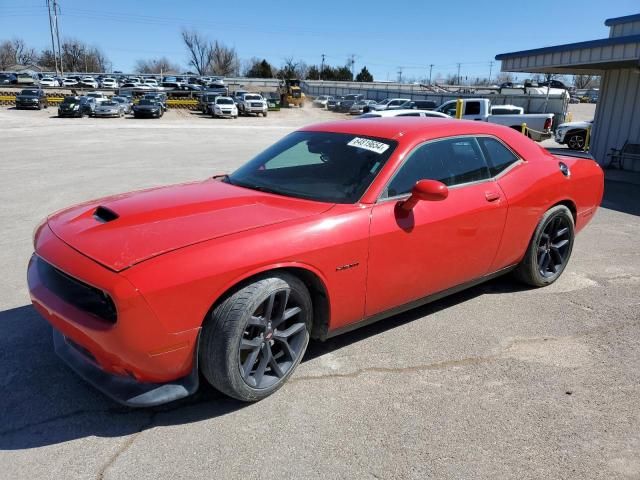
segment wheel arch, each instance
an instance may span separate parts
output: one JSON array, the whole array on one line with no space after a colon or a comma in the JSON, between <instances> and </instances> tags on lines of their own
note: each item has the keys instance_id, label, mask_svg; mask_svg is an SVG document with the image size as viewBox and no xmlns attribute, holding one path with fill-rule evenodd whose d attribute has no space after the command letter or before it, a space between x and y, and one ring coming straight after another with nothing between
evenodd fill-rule
<instances>
[{"instance_id":1,"label":"wheel arch","mask_svg":"<svg viewBox=\"0 0 640 480\"><path fill-rule=\"evenodd\" d=\"M567 207L570 211L575 225L577 221L577 209L576 205L572 200L568 199L564 199L564 200L559 201L552 205L547 209L547 211L550 209L559 205L563 205Z\"/></svg>"},{"instance_id":2,"label":"wheel arch","mask_svg":"<svg viewBox=\"0 0 640 480\"><path fill-rule=\"evenodd\" d=\"M311 334L311 338L318 339L325 339L328 332L330 316L330 301L326 282L321 273L309 265L303 264L282 264L262 268L258 270L249 272L233 281L213 302L206 314L202 324L204 324L211 315L216 306L238 290L259 279L274 273L287 273L294 276L303 282L309 291L311 298L313 309L313 318Z\"/></svg>"}]
</instances>

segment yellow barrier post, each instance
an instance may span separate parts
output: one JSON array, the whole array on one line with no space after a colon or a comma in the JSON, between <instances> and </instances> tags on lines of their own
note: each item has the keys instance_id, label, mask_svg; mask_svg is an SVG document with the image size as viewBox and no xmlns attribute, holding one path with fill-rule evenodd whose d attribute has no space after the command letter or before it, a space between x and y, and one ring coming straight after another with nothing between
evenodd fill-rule
<instances>
[{"instance_id":1,"label":"yellow barrier post","mask_svg":"<svg viewBox=\"0 0 640 480\"><path fill-rule=\"evenodd\" d=\"M587 152L589 149L590 140L591 132L591 127L587 128L587 129L584 147L584 151Z\"/></svg>"},{"instance_id":2,"label":"yellow barrier post","mask_svg":"<svg viewBox=\"0 0 640 480\"><path fill-rule=\"evenodd\" d=\"M456 102L456 110L455 117L456 119L460 119L462 118L463 100L460 98L458 98Z\"/></svg>"},{"instance_id":3,"label":"yellow barrier post","mask_svg":"<svg viewBox=\"0 0 640 480\"><path fill-rule=\"evenodd\" d=\"M527 129L527 125L526 123L522 123L521 126L521 133L524 135L526 135Z\"/></svg>"}]
</instances>

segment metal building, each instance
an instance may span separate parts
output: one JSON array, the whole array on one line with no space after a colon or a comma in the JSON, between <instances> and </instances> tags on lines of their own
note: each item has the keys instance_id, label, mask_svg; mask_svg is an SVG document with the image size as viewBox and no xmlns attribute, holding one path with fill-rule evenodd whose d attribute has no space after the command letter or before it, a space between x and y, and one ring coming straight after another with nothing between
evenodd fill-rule
<instances>
[{"instance_id":1,"label":"metal building","mask_svg":"<svg viewBox=\"0 0 640 480\"><path fill-rule=\"evenodd\" d=\"M625 143L640 144L640 14L607 19L604 24L609 28L609 37L595 40L503 54L497 55L495 59L501 61L501 71L506 72L518 72L602 75L598 102L595 115L590 151L599 163L606 166L609 162L612 149L621 149ZM640 172L640 159L632 156L623 160L622 168Z\"/></svg>"}]
</instances>

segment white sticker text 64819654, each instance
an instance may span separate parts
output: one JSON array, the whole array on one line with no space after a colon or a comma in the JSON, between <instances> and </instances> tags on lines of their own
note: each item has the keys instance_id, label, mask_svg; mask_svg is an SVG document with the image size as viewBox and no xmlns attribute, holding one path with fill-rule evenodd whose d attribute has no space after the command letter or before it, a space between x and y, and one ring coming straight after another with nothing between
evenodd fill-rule
<instances>
[{"instance_id":1,"label":"white sticker text 64819654","mask_svg":"<svg viewBox=\"0 0 640 480\"><path fill-rule=\"evenodd\" d=\"M346 145L364 149L380 154L384 153L390 146L387 144L369 139L359 137L355 137Z\"/></svg>"}]
</instances>

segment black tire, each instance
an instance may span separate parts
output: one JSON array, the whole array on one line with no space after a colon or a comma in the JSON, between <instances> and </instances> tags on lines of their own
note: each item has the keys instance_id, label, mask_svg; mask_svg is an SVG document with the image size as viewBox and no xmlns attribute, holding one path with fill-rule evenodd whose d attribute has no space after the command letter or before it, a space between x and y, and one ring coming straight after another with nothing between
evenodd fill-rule
<instances>
[{"instance_id":1,"label":"black tire","mask_svg":"<svg viewBox=\"0 0 640 480\"><path fill-rule=\"evenodd\" d=\"M266 111L264 112L263 113L263 117L267 117L267 111Z\"/></svg>"},{"instance_id":2,"label":"black tire","mask_svg":"<svg viewBox=\"0 0 640 480\"><path fill-rule=\"evenodd\" d=\"M306 286L296 277L286 273L274 273L262 277L236 290L215 307L203 327L200 341L199 362L202 374L212 386L230 397L247 402L259 401L277 391L289 378L299 363L307 347L312 320L312 303Z\"/></svg>"},{"instance_id":3,"label":"black tire","mask_svg":"<svg viewBox=\"0 0 640 480\"><path fill-rule=\"evenodd\" d=\"M548 285L556 281L564 271L571 255L575 236L574 227L574 220L571 212L565 205L558 205L548 210L542 218L535 231L522 261L515 271L516 277L525 283L535 287L540 287Z\"/></svg>"},{"instance_id":4,"label":"black tire","mask_svg":"<svg viewBox=\"0 0 640 480\"><path fill-rule=\"evenodd\" d=\"M566 139L565 138L565 142L569 149L576 150L583 150L584 148L586 139L584 133L570 133Z\"/></svg>"}]
</instances>

